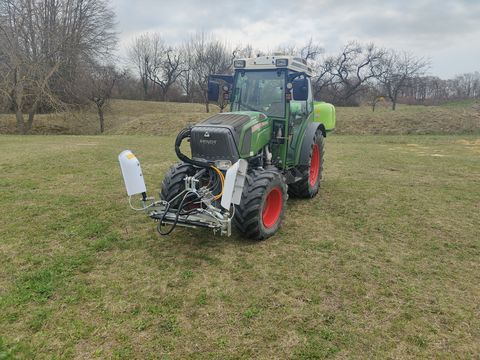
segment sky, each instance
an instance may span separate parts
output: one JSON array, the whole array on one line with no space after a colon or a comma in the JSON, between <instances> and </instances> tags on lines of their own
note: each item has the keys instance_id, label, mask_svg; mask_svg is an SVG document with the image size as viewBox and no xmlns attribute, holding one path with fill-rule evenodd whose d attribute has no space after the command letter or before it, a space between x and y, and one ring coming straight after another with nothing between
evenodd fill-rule
<instances>
[{"instance_id":1,"label":"sky","mask_svg":"<svg viewBox=\"0 0 480 360\"><path fill-rule=\"evenodd\" d=\"M126 50L134 38L145 32L158 32L168 43L177 44L199 32L204 32L213 35L231 46L251 44L254 48L270 50L290 44L301 46L311 38L325 49L325 54L338 52L347 42L354 40L364 43L372 42L382 47L408 51L431 60L430 74L446 78L467 72L480 71L480 0L382 0L285 0L265 1L243 0L168 0L110 0L117 16L121 56L125 56Z\"/></svg>"}]
</instances>

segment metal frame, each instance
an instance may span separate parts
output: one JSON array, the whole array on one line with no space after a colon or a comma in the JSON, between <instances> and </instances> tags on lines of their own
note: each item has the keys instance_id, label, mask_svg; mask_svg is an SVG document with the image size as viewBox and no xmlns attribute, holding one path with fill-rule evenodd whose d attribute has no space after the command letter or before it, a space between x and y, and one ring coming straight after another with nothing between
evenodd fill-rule
<instances>
[{"instance_id":1,"label":"metal frame","mask_svg":"<svg viewBox=\"0 0 480 360\"><path fill-rule=\"evenodd\" d=\"M213 229L214 233L220 232L220 235L231 236L231 222L234 212L232 214L227 210L219 209L212 204L214 197L212 193L204 187L197 189L199 182L195 175L184 178L185 184L185 189L168 202L163 200L156 202L150 206L145 206L146 210L148 209L149 217L157 221L162 221L161 225L170 224L175 224L180 226L193 228L202 227ZM178 214L179 209L171 208L169 204L189 193L193 193L197 195L201 204L205 205L205 208L202 207L197 209L198 213L190 214Z\"/></svg>"}]
</instances>

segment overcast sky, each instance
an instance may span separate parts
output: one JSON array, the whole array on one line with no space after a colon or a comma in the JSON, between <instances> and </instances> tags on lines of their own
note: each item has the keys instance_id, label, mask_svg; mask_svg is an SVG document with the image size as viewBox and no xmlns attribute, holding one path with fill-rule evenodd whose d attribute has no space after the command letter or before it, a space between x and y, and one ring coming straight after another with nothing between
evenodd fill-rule
<instances>
[{"instance_id":1,"label":"overcast sky","mask_svg":"<svg viewBox=\"0 0 480 360\"><path fill-rule=\"evenodd\" d=\"M465 72L480 71L480 0L383 0L284 0L268 1L240 0L236 1L224 0L137 0L111 0L117 16L121 53L125 55L125 50L135 37L144 32L159 32L167 42L178 43L200 31L211 33L232 46L251 43L255 48L274 50L278 45L293 44L301 45L312 38L324 47L327 53L338 51L347 41L373 42L380 46L409 50L417 55L430 58L432 63L431 73L446 78Z\"/></svg>"}]
</instances>

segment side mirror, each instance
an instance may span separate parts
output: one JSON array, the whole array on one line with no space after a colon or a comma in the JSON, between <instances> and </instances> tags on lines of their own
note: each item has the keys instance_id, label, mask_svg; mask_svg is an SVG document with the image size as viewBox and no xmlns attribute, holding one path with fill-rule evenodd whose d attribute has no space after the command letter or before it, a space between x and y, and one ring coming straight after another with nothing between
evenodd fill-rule
<instances>
[{"instance_id":1,"label":"side mirror","mask_svg":"<svg viewBox=\"0 0 480 360\"><path fill-rule=\"evenodd\" d=\"M217 82L209 80L208 83L208 101L213 102L217 102L219 97L219 85Z\"/></svg>"},{"instance_id":2,"label":"side mirror","mask_svg":"<svg viewBox=\"0 0 480 360\"><path fill-rule=\"evenodd\" d=\"M233 86L233 82L234 78L232 75L217 75L213 74L215 75L209 75L208 80L208 101L211 102L217 102L219 101L220 89L219 85L220 83L219 81L226 83L229 90Z\"/></svg>"},{"instance_id":3,"label":"side mirror","mask_svg":"<svg viewBox=\"0 0 480 360\"><path fill-rule=\"evenodd\" d=\"M293 99L297 101L305 101L308 99L309 91L308 81L307 78L302 78L300 79L298 78L293 81L292 86L293 84Z\"/></svg>"}]
</instances>

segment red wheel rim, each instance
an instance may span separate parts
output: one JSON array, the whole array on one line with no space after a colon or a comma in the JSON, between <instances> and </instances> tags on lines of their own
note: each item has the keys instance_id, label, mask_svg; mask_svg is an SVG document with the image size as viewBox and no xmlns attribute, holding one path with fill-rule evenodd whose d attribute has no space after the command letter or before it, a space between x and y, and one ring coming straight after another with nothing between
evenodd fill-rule
<instances>
[{"instance_id":1,"label":"red wheel rim","mask_svg":"<svg viewBox=\"0 0 480 360\"><path fill-rule=\"evenodd\" d=\"M320 153L318 144L314 144L313 146L311 160L309 176L309 180L310 186L314 187L316 183L319 175L320 163Z\"/></svg>"},{"instance_id":2,"label":"red wheel rim","mask_svg":"<svg viewBox=\"0 0 480 360\"><path fill-rule=\"evenodd\" d=\"M283 204L282 203L282 199L283 195L279 187L274 187L268 194L265 201L262 212L262 218L263 224L266 228L270 228L274 226L277 222L280 216Z\"/></svg>"}]
</instances>

